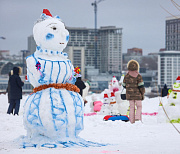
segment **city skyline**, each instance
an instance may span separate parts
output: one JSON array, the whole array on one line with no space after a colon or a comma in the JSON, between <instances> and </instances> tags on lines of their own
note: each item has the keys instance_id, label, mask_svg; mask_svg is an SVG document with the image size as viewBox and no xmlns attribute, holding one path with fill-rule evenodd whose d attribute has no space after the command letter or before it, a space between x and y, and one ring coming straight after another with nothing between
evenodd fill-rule
<instances>
[{"instance_id":1,"label":"city skyline","mask_svg":"<svg viewBox=\"0 0 180 154\"><path fill-rule=\"evenodd\" d=\"M165 23L166 17L172 16L168 12L174 15L178 15L179 11L173 4L170 0L158 0L154 1L150 0L142 1L144 0L105 0L98 4L98 18L97 27L100 28L100 26L115 26L123 29L123 33L122 37L123 43L122 42L123 50L122 48L123 53L127 52L127 49L135 47L142 48L143 50L143 55L151 52L158 52L160 48L165 48ZM0 21L1 19L0 27L1 31L0 36L7 39L0 39L0 50L10 50L11 54L16 54L22 50L27 49L27 40L28 36L32 35L32 31L34 23L38 19L41 14L43 9L48 8L53 16L58 15L60 16L67 27L81 27L94 28L94 9L91 4L95 0L68 0L64 1L58 0L47 1L39 0L33 2L31 1L15 0L17 1L9 0L0 0ZM166 10L162 9L165 8Z\"/></svg>"}]
</instances>

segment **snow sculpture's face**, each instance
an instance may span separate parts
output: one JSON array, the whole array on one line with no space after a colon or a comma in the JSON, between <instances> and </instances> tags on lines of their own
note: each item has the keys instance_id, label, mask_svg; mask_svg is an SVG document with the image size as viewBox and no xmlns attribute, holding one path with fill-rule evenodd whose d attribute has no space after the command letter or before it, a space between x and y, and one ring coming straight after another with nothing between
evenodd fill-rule
<instances>
[{"instance_id":1,"label":"snow sculpture's face","mask_svg":"<svg viewBox=\"0 0 180 154\"><path fill-rule=\"evenodd\" d=\"M110 100L110 102L115 102L115 97L111 97Z\"/></svg>"},{"instance_id":2,"label":"snow sculpture's face","mask_svg":"<svg viewBox=\"0 0 180 154\"><path fill-rule=\"evenodd\" d=\"M92 100L93 102L98 100L97 96L94 94L92 96Z\"/></svg>"},{"instance_id":3,"label":"snow sculpture's face","mask_svg":"<svg viewBox=\"0 0 180 154\"><path fill-rule=\"evenodd\" d=\"M46 49L56 51L63 51L63 50L66 46L68 42L69 38L69 33L65 28L64 24L57 18L51 18L51 17L47 19L35 24L33 29L33 33L36 44L42 48L42 49Z\"/></svg>"},{"instance_id":4,"label":"snow sculpture's face","mask_svg":"<svg viewBox=\"0 0 180 154\"><path fill-rule=\"evenodd\" d=\"M105 104L109 104L109 99L104 99L104 102Z\"/></svg>"},{"instance_id":5,"label":"snow sculpture's face","mask_svg":"<svg viewBox=\"0 0 180 154\"><path fill-rule=\"evenodd\" d=\"M180 83L177 83L177 82L173 84L173 90L171 90L169 91L169 95L168 102L171 103L175 103L176 105L176 103L180 104L180 90L179 92L180 88Z\"/></svg>"},{"instance_id":6,"label":"snow sculpture's face","mask_svg":"<svg viewBox=\"0 0 180 154\"><path fill-rule=\"evenodd\" d=\"M180 90L180 83L174 83L173 85L173 89L178 90Z\"/></svg>"},{"instance_id":7,"label":"snow sculpture's face","mask_svg":"<svg viewBox=\"0 0 180 154\"><path fill-rule=\"evenodd\" d=\"M120 84L118 84L118 80L115 78L113 78L111 83L112 87L116 87Z\"/></svg>"}]
</instances>

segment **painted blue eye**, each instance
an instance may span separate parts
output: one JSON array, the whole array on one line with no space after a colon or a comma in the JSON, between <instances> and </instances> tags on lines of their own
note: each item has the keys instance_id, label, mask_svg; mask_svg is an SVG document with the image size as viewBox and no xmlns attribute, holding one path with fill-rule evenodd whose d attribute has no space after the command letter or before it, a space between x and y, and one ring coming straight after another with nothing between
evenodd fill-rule
<instances>
[{"instance_id":1,"label":"painted blue eye","mask_svg":"<svg viewBox=\"0 0 180 154\"><path fill-rule=\"evenodd\" d=\"M50 33L49 32L46 36L46 40L50 40L54 38L54 35Z\"/></svg>"},{"instance_id":2,"label":"painted blue eye","mask_svg":"<svg viewBox=\"0 0 180 154\"><path fill-rule=\"evenodd\" d=\"M58 19L60 19L60 17L58 16L55 17Z\"/></svg>"},{"instance_id":3,"label":"painted blue eye","mask_svg":"<svg viewBox=\"0 0 180 154\"><path fill-rule=\"evenodd\" d=\"M69 39L69 35L66 36L66 41L70 40Z\"/></svg>"}]
</instances>

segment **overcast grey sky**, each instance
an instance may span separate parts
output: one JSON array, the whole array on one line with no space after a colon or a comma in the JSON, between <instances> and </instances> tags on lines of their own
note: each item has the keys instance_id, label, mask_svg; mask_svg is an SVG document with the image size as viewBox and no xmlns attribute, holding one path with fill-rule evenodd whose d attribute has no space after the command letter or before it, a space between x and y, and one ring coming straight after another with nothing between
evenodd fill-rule
<instances>
[{"instance_id":1,"label":"overcast grey sky","mask_svg":"<svg viewBox=\"0 0 180 154\"><path fill-rule=\"evenodd\" d=\"M179 10L174 6L171 0L104 0L98 4L98 28L101 26L114 26L123 28L123 52L126 52L128 48L138 47L143 49L144 54L152 52L158 52L160 48L165 48L165 20L167 16L172 16L159 6L163 7L171 13L175 15L180 14ZM0 50L10 50L11 54L15 53L16 54L23 49L27 49L27 37L32 35L32 31L34 22L39 18L44 8L48 8L53 16L59 15L66 26L71 27L81 27L94 28L94 8L90 5L95 0L0 0L0 35L7 38L4 40L0 39ZM173 0L179 4L180 4L179 0Z\"/></svg>"}]
</instances>

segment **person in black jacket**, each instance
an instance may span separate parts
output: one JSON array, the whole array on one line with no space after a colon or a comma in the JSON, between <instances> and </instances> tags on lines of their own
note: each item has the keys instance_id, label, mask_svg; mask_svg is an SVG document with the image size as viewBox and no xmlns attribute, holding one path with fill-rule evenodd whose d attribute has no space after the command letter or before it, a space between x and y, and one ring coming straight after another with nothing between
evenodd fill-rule
<instances>
[{"instance_id":1,"label":"person in black jacket","mask_svg":"<svg viewBox=\"0 0 180 154\"><path fill-rule=\"evenodd\" d=\"M8 86L6 90L6 91L8 95L8 103L10 103L9 94L9 90L8 92L9 88L9 80L8 82ZM13 76L13 71L12 69L9 73L9 79L12 74ZM14 106L11 112L13 115L13 109L15 109L15 106Z\"/></svg>"},{"instance_id":2,"label":"person in black jacket","mask_svg":"<svg viewBox=\"0 0 180 154\"><path fill-rule=\"evenodd\" d=\"M8 89L9 102L10 102L7 113L9 114L12 113L13 109L14 105L15 107L14 115L18 115L19 111L20 103L20 99L22 99L22 87L24 84L24 83L19 76L21 73L21 68L19 67L14 67L13 70L13 75L10 76L8 83L9 84Z\"/></svg>"},{"instance_id":3,"label":"person in black jacket","mask_svg":"<svg viewBox=\"0 0 180 154\"><path fill-rule=\"evenodd\" d=\"M79 94L82 96L82 92L84 91L82 91L85 87L86 89L86 86L82 80L81 81L81 77L78 77L75 83L75 84L80 90Z\"/></svg>"},{"instance_id":4,"label":"person in black jacket","mask_svg":"<svg viewBox=\"0 0 180 154\"><path fill-rule=\"evenodd\" d=\"M162 94L161 92L162 97L163 97L167 96L168 92L168 89L166 84L165 84L163 89L162 90Z\"/></svg>"}]
</instances>

